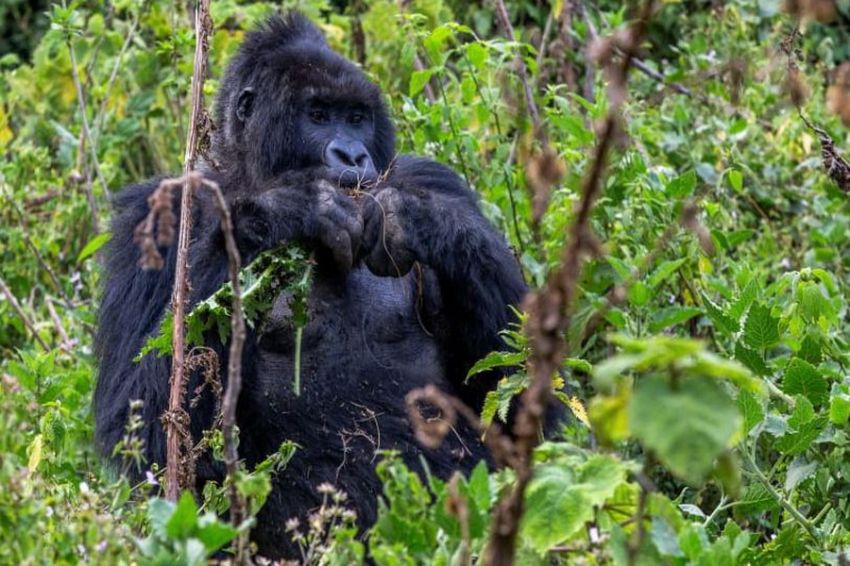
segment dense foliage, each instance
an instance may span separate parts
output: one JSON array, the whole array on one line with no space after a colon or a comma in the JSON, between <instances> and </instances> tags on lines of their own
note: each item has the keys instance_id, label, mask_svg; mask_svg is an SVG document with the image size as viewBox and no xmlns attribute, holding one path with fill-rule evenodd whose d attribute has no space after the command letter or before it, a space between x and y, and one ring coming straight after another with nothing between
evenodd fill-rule
<instances>
[{"instance_id":1,"label":"dense foliage","mask_svg":"<svg viewBox=\"0 0 850 566\"><path fill-rule=\"evenodd\" d=\"M850 3L793 2L803 19L784 11L780 0L659 2L629 88L617 144L591 224L600 246L583 270L556 394L571 415L560 437L539 447L520 532L519 563L737 564L846 563L850 554L850 321L849 312L850 210L835 167L827 171L820 152L823 141L850 149L850 71L839 67L850 54ZM94 380L92 344L99 280L98 251L107 240L110 196L124 184L181 169L195 38L185 4L162 0L83 0L53 5L45 16L14 0L0 7L0 292L0 563L202 563L238 535L218 514L228 505L220 487L173 504L158 498L159 470L133 486L103 466L93 448L90 401ZM615 1L574 1L516 0L507 3L518 41L504 40L491 2L361 0L356 2L214 0L208 96L245 30L272 10L297 6L322 25L333 46L361 63L390 96L403 150L430 155L460 171L481 196L483 210L511 240L531 285L540 285L558 261L597 136L596 125L607 111L606 76L597 66L607 47L597 39L623 29L633 12ZM359 563L367 553L379 564L456 563L482 556L494 502L512 481L512 471L479 468L468 478L424 481L389 453L377 464L387 498L366 545L358 539L344 495L325 485L326 504L308 524L289 524L309 563ZM548 140L566 169L538 223L530 190L540 163L515 60L519 54L526 64ZM527 386L528 341L517 328L505 330L516 351L491 355L475 369L503 365L517 368L479 410L486 421L504 418L510 401ZM286 445L267 462L237 478L255 513L268 491L268 477L284 467L294 448ZM140 465L132 418L120 449L127 465ZM212 433L208 445L220 450L220 437Z\"/></svg>"}]
</instances>

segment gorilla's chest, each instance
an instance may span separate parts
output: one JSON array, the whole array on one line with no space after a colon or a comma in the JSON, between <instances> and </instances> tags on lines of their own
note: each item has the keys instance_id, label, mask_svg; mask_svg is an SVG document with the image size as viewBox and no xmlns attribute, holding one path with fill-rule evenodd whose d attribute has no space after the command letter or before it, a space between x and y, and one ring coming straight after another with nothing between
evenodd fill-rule
<instances>
[{"instance_id":1,"label":"gorilla's chest","mask_svg":"<svg viewBox=\"0 0 850 566\"><path fill-rule=\"evenodd\" d=\"M442 380L443 371L437 344L423 323L428 314L424 312L433 301L424 295L423 284L411 273L401 278L377 277L364 267L358 267L346 276L320 274L316 276L309 301L309 322L303 330L301 345L301 395L340 398L383 398L380 392L389 388L394 390L405 389ZM294 369L296 342L287 297L279 297L264 328L260 341L259 364L266 398L290 399Z\"/></svg>"}]
</instances>

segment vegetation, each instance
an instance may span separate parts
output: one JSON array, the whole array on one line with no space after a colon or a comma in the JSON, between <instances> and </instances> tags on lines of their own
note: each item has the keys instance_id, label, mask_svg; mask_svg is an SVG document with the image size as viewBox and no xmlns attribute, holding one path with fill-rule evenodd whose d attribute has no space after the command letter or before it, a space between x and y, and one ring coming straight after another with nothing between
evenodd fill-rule
<instances>
[{"instance_id":1,"label":"vegetation","mask_svg":"<svg viewBox=\"0 0 850 566\"><path fill-rule=\"evenodd\" d=\"M560 340L553 391L570 415L559 437L536 447L519 528L517 564L845 564L850 558L850 166L839 154L850 145L850 4L843 0L657 2L636 54L629 49L639 8L610 0L513 0L506 3L514 39L499 24L501 2L431 0L289 1L215 0L206 96L210 101L225 63L247 29L275 9L297 7L322 25L332 45L361 64L390 95L402 150L430 155L461 172L482 198L481 207L511 240L530 284L544 296L562 274L575 284ZM160 498L161 470L153 468L141 485L131 485L103 465L93 446L90 400L95 378L92 347L99 288L98 253L109 237L110 202L120 187L153 175L181 171L186 136L195 38L186 4L160 0L75 0L47 6L44 14L17 0L0 5L0 464L0 563L199 564L231 545L248 526L227 524L225 485L172 503ZM483 562L492 537L492 516L523 472L521 463L489 472L483 464L468 478L419 478L389 452L376 464L386 492L379 519L365 541L358 539L345 494L323 485L326 503L309 522L288 524L308 563L347 564L370 558L380 565ZM492 354L474 368L506 366L516 369L476 411L485 422L501 422L511 401L535 384L541 350L538 313L530 309L523 328L505 329L514 351ZM268 494L270 475L282 471L296 448L286 444L266 462L233 478L254 515ZM230 290L224 288L195 319L196 329L226 328ZM263 308L262 281L280 278L262 265L246 270L247 309ZM131 417L120 453L127 465L143 467ZM582 203L594 205L577 243L570 235ZM606 164L595 203L586 189L599 159ZM581 271L564 269L563 257L584 256ZM309 262L294 252L277 262L292 268ZM211 431L206 446L220 453L221 431ZM615 70L626 62L632 67L625 87ZM149 346L168 353L168 339ZM605 127L612 109L617 129Z\"/></svg>"}]
</instances>

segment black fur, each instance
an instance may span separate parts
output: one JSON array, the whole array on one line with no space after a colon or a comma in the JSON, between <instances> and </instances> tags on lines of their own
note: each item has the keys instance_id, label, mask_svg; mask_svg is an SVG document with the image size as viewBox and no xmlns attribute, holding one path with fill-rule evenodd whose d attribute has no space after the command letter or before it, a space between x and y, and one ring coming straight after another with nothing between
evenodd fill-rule
<instances>
[{"instance_id":1,"label":"black fur","mask_svg":"<svg viewBox=\"0 0 850 566\"><path fill-rule=\"evenodd\" d=\"M423 454L433 474L446 478L455 468L467 472L487 454L474 431L461 422L438 449L426 450L416 442L404 408L404 397L411 389L433 383L480 411L484 396L499 376L482 377L464 385L467 368L490 351L505 348L498 334L513 319L508 305L517 305L526 290L516 263L504 240L480 214L475 195L451 169L423 158L401 157L392 162L394 146L393 128L379 90L351 63L330 50L316 28L300 15L274 19L248 36L226 72L216 106L218 128L205 174L219 182L233 205L239 243L246 259L282 241L299 241L317 250L318 263L302 345L302 393L297 398L292 391L294 336L283 297L260 334L249 333L244 358L244 387L238 410L241 455L253 466L289 438L302 446L286 470L278 475L253 535L264 555L275 557L293 553L283 529L286 518L304 515L321 501L314 488L325 481L336 484L349 494L363 527L375 521L380 485L374 472L377 449L399 449L407 463L420 471ZM149 462L165 463L165 440L160 418L167 404L169 360L147 355L138 365L132 361L167 309L174 278L175 248L162 249L167 264L162 271L142 271L137 265L139 254L132 232L148 211L146 199L159 183L154 180L125 189L119 197L108 256L97 343L100 371L95 397L96 439L108 456L122 436L131 399L144 400L142 437ZM322 179L322 154L300 116L307 96L344 106L354 104L370 109L373 124L360 132L383 181L357 200ZM192 305L210 295L227 279L227 263L218 218L202 194L194 210L194 237L190 250ZM191 412L194 435L211 425L214 409L210 394ZM198 483L221 478L221 467L206 455L198 463ZM211 338L210 343L226 364L226 347Z\"/></svg>"}]
</instances>

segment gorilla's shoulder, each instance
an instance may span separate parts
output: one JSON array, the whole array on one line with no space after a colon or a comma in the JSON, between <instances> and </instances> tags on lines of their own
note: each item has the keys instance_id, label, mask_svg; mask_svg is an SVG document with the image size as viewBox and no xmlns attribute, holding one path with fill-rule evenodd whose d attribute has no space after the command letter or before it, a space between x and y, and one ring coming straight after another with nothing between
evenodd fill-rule
<instances>
[{"instance_id":1,"label":"gorilla's shoulder","mask_svg":"<svg viewBox=\"0 0 850 566\"><path fill-rule=\"evenodd\" d=\"M448 166L428 158L409 154L404 154L397 157L392 166L388 179L389 183L403 187L422 188L477 200L477 196L470 188L464 179Z\"/></svg>"},{"instance_id":2,"label":"gorilla's shoulder","mask_svg":"<svg viewBox=\"0 0 850 566\"><path fill-rule=\"evenodd\" d=\"M139 183L128 185L123 188L115 195L112 205L115 212L120 214L142 208L147 209L147 199L167 176L161 175Z\"/></svg>"}]
</instances>

